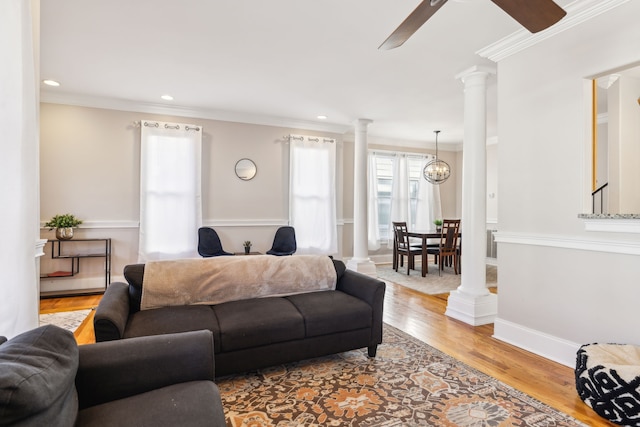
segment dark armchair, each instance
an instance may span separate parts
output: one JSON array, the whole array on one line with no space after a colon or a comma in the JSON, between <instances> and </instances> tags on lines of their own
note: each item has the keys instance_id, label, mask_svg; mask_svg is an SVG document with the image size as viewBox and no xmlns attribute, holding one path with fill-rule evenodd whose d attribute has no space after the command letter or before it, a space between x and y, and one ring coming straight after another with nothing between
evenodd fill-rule
<instances>
[{"instance_id":1,"label":"dark armchair","mask_svg":"<svg viewBox=\"0 0 640 427\"><path fill-rule=\"evenodd\" d=\"M219 392L213 381L214 375L213 340L211 331L198 331L145 337L78 346L72 333L56 326L48 325L25 332L0 345L0 425L103 426L141 425L158 426L225 426L225 420Z\"/></svg>"},{"instance_id":2,"label":"dark armchair","mask_svg":"<svg viewBox=\"0 0 640 427\"><path fill-rule=\"evenodd\" d=\"M214 229L207 227L201 227L198 231L198 253L203 257L227 256L235 254L224 251L219 237L217 233Z\"/></svg>"},{"instance_id":3,"label":"dark armchair","mask_svg":"<svg viewBox=\"0 0 640 427\"><path fill-rule=\"evenodd\" d=\"M276 232L273 243L271 249L266 252L270 255L283 256L292 255L297 251L297 246L294 227L288 226L284 226L279 228Z\"/></svg>"}]
</instances>

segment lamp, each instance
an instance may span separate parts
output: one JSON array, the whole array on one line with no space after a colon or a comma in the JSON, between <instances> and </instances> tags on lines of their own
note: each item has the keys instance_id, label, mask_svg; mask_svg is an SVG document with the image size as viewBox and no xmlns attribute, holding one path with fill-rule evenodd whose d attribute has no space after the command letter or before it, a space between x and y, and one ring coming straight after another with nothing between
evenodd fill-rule
<instances>
[{"instance_id":1,"label":"lamp","mask_svg":"<svg viewBox=\"0 0 640 427\"><path fill-rule=\"evenodd\" d=\"M438 160L438 135L441 131L437 130L433 132L435 132L436 136L436 152L435 159L427 163L423 170L423 175L426 180L431 183L436 185L440 184L444 182L449 178L450 174L450 168L449 164L442 160Z\"/></svg>"}]
</instances>

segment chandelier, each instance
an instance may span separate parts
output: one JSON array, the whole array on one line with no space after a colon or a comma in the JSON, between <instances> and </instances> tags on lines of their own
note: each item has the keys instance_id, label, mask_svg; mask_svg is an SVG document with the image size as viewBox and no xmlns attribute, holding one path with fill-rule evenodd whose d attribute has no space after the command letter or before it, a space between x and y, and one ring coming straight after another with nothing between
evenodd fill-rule
<instances>
[{"instance_id":1,"label":"chandelier","mask_svg":"<svg viewBox=\"0 0 640 427\"><path fill-rule=\"evenodd\" d=\"M433 184L440 184L444 182L449 178L450 174L450 168L449 164L442 160L438 160L438 135L441 131L437 130L433 132L436 134L436 152L435 159L427 163L423 170L423 175L425 179L429 182Z\"/></svg>"}]
</instances>

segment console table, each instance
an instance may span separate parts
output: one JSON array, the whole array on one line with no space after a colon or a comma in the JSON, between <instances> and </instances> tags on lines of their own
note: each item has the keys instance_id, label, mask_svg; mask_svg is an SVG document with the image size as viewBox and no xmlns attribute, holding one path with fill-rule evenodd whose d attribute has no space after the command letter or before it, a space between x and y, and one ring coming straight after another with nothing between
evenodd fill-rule
<instances>
[{"instance_id":1,"label":"console table","mask_svg":"<svg viewBox=\"0 0 640 427\"><path fill-rule=\"evenodd\" d=\"M104 285L106 289L111 279L111 238L74 239L67 240L50 240L51 246L51 258L54 259L70 260L70 270L66 271L58 271L46 273L41 273L40 277L50 279L74 276L80 272L80 260L93 258L104 259L105 268L104 271Z\"/></svg>"}]
</instances>

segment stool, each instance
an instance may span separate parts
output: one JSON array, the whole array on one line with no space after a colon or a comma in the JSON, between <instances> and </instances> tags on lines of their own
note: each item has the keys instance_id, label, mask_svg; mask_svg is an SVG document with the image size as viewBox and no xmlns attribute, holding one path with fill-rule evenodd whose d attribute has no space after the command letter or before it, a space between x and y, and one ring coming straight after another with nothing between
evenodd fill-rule
<instances>
[{"instance_id":1,"label":"stool","mask_svg":"<svg viewBox=\"0 0 640 427\"><path fill-rule=\"evenodd\" d=\"M575 371L576 383L576 389L580 398L600 416L616 424L628 426L640 426L640 347L632 345L614 344L596 344L582 345L578 351Z\"/></svg>"}]
</instances>

